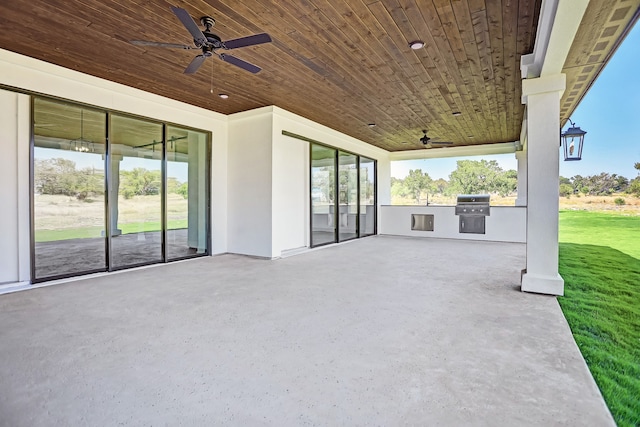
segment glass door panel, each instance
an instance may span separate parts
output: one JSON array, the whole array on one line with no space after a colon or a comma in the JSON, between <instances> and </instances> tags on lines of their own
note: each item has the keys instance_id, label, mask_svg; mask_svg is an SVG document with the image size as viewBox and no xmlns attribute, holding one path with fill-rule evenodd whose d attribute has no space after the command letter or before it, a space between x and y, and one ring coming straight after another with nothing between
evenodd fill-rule
<instances>
[{"instance_id":1,"label":"glass door panel","mask_svg":"<svg viewBox=\"0 0 640 427\"><path fill-rule=\"evenodd\" d=\"M168 125L166 142L167 162L167 230L166 251L168 260L188 257L197 254L209 254L207 222L208 212L208 173L207 169L208 149L208 137L206 133Z\"/></svg>"},{"instance_id":2,"label":"glass door panel","mask_svg":"<svg viewBox=\"0 0 640 427\"><path fill-rule=\"evenodd\" d=\"M104 232L105 220L104 198L105 188L104 164L106 116L103 112L35 97L33 107L33 133L34 137L33 164L33 211L34 257L32 265L32 277L35 282L47 278L69 276L83 273L107 270Z\"/></svg>"},{"instance_id":3,"label":"glass door panel","mask_svg":"<svg viewBox=\"0 0 640 427\"><path fill-rule=\"evenodd\" d=\"M162 169L163 137L162 124L114 114L111 119L109 155L110 171L109 197L111 265L112 269L163 261L162 246Z\"/></svg>"},{"instance_id":4,"label":"glass door panel","mask_svg":"<svg viewBox=\"0 0 640 427\"><path fill-rule=\"evenodd\" d=\"M338 212L339 240L342 241L358 237L357 232L358 196L357 156L352 154L340 151L339 157L338 199L339 203Z\"/></svg>"},{"instance_id":5,"label":"glass door panel","mask_svg":"<svg viewBox=\"0 0 640 427\"><path fill-rule=\"evenodd\" d=\"M376 186L375 161L365 157L360 157L360 198L359 196L360 209L359 236L365 236L375 234L376 212L376 202L375 198L376 192Z\"/></svg>"},{"instance_id":6,"label":"glass door panel","mask_svg":"<svg viewBox=\"0 0 640 427\"><path fill-rule=\"evenodd\" d=\"M311 144L311 247L324 244L336 242L336 213L335 198L336 182L335 178L336 162L336 150L316 144Z\"/></svg>"}]
</instances>

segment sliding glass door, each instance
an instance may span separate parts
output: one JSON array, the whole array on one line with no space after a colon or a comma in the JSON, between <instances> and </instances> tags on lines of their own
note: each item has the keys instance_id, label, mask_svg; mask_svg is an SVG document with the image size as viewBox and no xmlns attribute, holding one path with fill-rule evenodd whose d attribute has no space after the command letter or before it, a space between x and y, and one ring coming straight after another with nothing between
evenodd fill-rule
<instances>
[{"instance_id":1,"label":"sliding glass door","mask_svg":"<svg viewBox=\"0 0 640 427\"><path fill-rule=\"evenodd\" d=\"M371 159L316 143L310 142L311 159L310 163L311 247L334 243L371 235L376 233L376 162Z\"/></svg>"},{"instance_id":2,"label":"sliding glass door","mask_svg":"<svg viewBox=\"0 0 640 427\"><path fill-rule=\"evenodd\" d=\"M168 125L167 130L167 233L166 250L168 259L180 259L195 254L205 254L208 250L208 200L207 196L208 192L207 159L209 155L207 134L199 131Z\"/></svg>"},{"instance_id":3,"label":"sliding glass door","mask_svg":"<svg viewBox=\"0 0 640 427\"><path fill-rule=\"evenodd\" d=\"M339 240L342 241L358 237L357 230L358 208L358 180L357 155L341 151L339 153L339 171L338 190L339 210L338 214L339 232Z\"/></svg>"},{"instance_id":4,"label":"sliding glass door","mask_svg":"<svg viewBox=\"0 0 640 427\"><path fill-rule=\"evenodd\" d=\"M311 246L317 246L329 243L337 242L336 223L336 207L335 202L336 178L336 150L331 148L315 144L311 144Z\"/></svg>"},{"instance_id":5,"label":"sliding glass door","mask_svg":"<svg viewBox=\"0 0 640 427\"><path fill-rule=\"evenodd\" d=\"M95 272L112 270L209 254L209 173L210 139L206 132L44 98L33 97L32 278L34 282Z\"/></svg>"},{"instance_id":6,"label":"sliding glass door","mask_svg":"<svg viewBox=\"0 0 640 427\"><path fill-rule=\"evenodd\" d=\"M105 233L105 159L106 113L102 111L36 98L33 110L33 193L32 198L33 220L33 241L32 278L36 279L88 272L106 271L107 266Z\"/></svg>"},{"instance_id":7,"label":"sliding glass door","mask_svg":"<svg viewBox=\"0 0 640 427\"><path fill-rule=\"evenodd\" d=\"M109 190L109 204L111 244L111 267L114 269L162 261L162 180L163 134L162 124L125 116L112 114L110 132L111 138L109 164L110 175Z\"/></svg>"}]
</instances>

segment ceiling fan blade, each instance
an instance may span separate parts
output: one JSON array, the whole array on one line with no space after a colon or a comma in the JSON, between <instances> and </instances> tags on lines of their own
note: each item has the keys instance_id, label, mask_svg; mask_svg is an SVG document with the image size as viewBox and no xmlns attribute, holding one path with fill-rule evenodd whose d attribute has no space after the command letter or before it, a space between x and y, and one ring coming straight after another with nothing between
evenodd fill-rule
<instances>
[{"instance_id":1,"label":"ceiling fan blade","mask_svg":"<svg viewBox=\"0 0 640 427\"><path fill-rule=\"evenodd\" d=\"M178 18L186 29L190 32L194 39L196 46L199 47L208 43L206 38L200 29L186 10L175 6L171 6L172 11Z\"/></svg>"},{"instance_id":2,"label":"ceiling fan blade","mask_svg":"<svg viewBox=\"0 0 640 427\"><path fill-rule=\"evenodd\" d=\"M454 144L454 142L446 141L447 142L431 141L431 144L438 145L450 145Z\"/></svg>"},{"instance_id":3,"label":"ceiling fan blade","mask_svg":"<svg viewBox=\"0 0 640 427\"><path fill-rule=\"evenodd\" d=\"M230 63L239 67L254 74L260 72L261 68L257 66L235 57L230 55L220 54L220 58L224 61Z\"/></svg>"},{"instance_id":4,"label":"ceiling fan blade","mask_svg":"<svg viewBox=\"0 0 640 427\"><path fill-rule=\"evenodd\" d=\"M227 49L232 49L260 44L267 43L272 41L271 37L265 33L229 40L224 42L224 47Z\"/></svg>"},{"instance_id":5,"label":"ceiling fan blade","mask_svg":"<svg viewBox=\"0 0 640 427\"><path fill-rule=\"evenodd\" d=\"M141 40L130 40L130 43L135 45L142 46L160 47L165 48L188 49L195 49L195 47L186 45L169 43L157 42Z\"/></svg>"},{"instance_id":6,"label":"ceiling fan blade","mask_svg":"<svg viewBox=\"0 0 640 427\"><path fill-rule=\"evenodd\" d=\"M184 71L184 74L194 74L200 67L206 58L206 56L202 55L197 55L191 62Z\"/></svg>"}]
</instances>

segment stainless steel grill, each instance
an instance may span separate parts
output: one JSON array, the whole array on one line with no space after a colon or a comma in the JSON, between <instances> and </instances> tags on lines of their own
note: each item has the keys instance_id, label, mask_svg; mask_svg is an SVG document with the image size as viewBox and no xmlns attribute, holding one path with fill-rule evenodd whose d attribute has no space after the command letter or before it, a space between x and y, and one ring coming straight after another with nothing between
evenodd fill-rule
<instances>
[{"instance_id":1,"label":"stainless steel grill","mask_svg":"<svg viewBox=\"0 0 640 427\"><path fill-rule=\"evenodd\" d=\"M455 214L459 216L459 233L485 234L485 217L490 215L490 195L459 195L457 198L457 203L455 207Z\"/></svg>"}]
</instances>

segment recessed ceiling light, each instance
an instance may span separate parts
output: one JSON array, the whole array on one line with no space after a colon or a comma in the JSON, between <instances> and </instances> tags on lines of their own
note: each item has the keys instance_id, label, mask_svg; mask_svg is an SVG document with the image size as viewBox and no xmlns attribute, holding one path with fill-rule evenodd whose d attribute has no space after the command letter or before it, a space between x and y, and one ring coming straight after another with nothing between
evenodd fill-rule
<instances>
[{"instance_id":1,"label":"recessed ceiling light","mask_svg":"<svg viewBox=\"0 0 640 427\"><path fill-rule=\"evenodd\" d=\"M457 111L455 112L453 112L452 115L456 117L461 116L462 114L461 112Z\"/></svg>"},{"instance_id":2,"label":"recessed ceiling light","mask_svg":"<svg viewBox=\"0 0 640 427\"><path fill-rule=\"evenodd\" d=\"M376 126L376 124L374 123L368 123L368 127L372 128Z\"/></svg>"},{"instance_id":3,"label":"recessed ceiling light","mask_svg":"<svg viewBox=\"0 0 640 427\"><path fill-rule=\"evenodd\" d=\"M409 47L414 50L417 50L422 48L426 45L425 44L423 41L417 40L409 43Z\"/></svg>"},{"instance_id":4,"label":"recessed ceiling light","mask_svg":"<svg viewBox=\"0 0 640 427\"><path fill-rule=\"evenodd\" d=\"M220 93L218 96L222 99L228 99L229 97L229 95L224 93Z\"/></svg>"}]
</instances>

